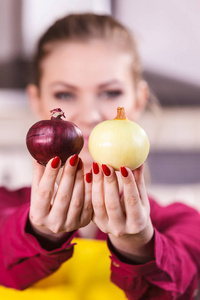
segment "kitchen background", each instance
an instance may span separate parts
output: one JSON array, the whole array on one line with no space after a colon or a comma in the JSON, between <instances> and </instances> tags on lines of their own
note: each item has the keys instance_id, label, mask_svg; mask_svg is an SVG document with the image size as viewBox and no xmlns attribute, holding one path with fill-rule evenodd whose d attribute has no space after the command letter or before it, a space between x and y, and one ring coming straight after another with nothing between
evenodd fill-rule
<instances>
[{"instance_id":1,"label":"kitchen background","mask_svg":"<svg viewBox=\"0 0 200 300\"><path fill-rule=\"evenodd\" d=\"M194 0L128 0L124 1L116 0L25 0L0 0L0 184L12 189L31 184L32 159L26 149L25 140L27 130L36 120L30 111L25 89L27 83L31 59L37 39L53 20L71 12L86 12L91 11L102 14L112 14L132 30L137 38L143 63L144 75L150 86L155 98L159 100L159 106L148 108L141 122L149 137L151 145L151 149L148 161L151 172L150 176L151 182L148 186L148 190L160 203L165 204L175 201L182 201L200 210L200 75L200 0Z\"/></svg>"}]
</instances>

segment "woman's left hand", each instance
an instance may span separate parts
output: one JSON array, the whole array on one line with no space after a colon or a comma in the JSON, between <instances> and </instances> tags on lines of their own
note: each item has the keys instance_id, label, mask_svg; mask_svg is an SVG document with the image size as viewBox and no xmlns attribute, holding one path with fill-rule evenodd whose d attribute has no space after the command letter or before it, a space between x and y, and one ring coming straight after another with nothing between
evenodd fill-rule
<instances>
[{"instance_id":1,"label":"woman's left hand","mask_svg":"<svg viewBox=\"0 0 200 300\"><path fill-rule=\"evenodd\" d=\"M143 176L143 169L144 165L133 171L127 168L121 167L121 173L123 192L122 197L120 194L118 181L116 173L112 168L106 165L102 165L102 169L98 164L94 163L93 166L92 201L94 211L93 220L100 230L109 234L111 242L118 252L127 258L140 263L146 262L154 258L153 247L153 228L150 217L150 207Z\"/></svg>"}]
</instances>

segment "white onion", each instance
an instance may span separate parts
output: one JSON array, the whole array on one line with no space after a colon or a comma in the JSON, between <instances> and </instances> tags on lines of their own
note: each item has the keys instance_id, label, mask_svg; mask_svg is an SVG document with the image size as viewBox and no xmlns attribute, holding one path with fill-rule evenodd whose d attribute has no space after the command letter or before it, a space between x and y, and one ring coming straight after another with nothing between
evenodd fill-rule
<instances>
[{"instance_id":1,"label":"white onion","mask_svg":"<svg viewBox=\"0 0 200 300\"><path fill-rule=\"evenodd\" d=\"M118 111L117 117L113 120L109 120L99 123L92 131L89 138L89 150L92 157L94 161L100 164L107 164L112 167L116 170L120 170L120 167L127 167L133 170L139 167L146 159L148 155L150 146L148 137L143 129L137 123L133 122L126 118L125 113L123 108L118 107L117 111Z\"/></svg>"}]
</instances>

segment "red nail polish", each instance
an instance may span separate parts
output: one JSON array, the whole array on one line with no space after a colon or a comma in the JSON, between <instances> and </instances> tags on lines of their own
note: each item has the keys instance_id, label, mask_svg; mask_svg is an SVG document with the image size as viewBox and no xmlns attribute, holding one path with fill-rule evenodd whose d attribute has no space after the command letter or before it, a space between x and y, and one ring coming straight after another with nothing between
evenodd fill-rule
<instances>
[{"instance_id":1,"label":"red nail polish","mask_svg":"<svg viewBox=\"0 0 200 300\"><path fill-rule=\"evenodd\" d=\"M91 183L92 181L92 173L88 172L90 173L86 173L86 177L85 175L86 181L87 183Z\"/></svg>"},{"instance_id":2,"label":"red nail polish","mask_svg":"<svg viewBox=\"0 0 200 300\"><path fill-rule=\"evenodd\" d=\"M51 163L51 167L55 169L58 167L60 160L61 159L57 156L55 157L54 158Z\"/></svg>"},{"instance_id":3,"label":"red nail polish","mask_svg":"<svg viewBox=\"0 0 200 300\"><path fill-rule=\"evenodd\" d=\"M76 154L74 154L70 159L69 161L70 165L74 167L77 163L78 159L78 155Z\"/></svg>"},{"instance_id":4,"label":"red nail polish","mask_svg":"<svg viewBox=\"0 0 200 300\"><path fill-rule=\"evenodd\" d=\"M124 167L119 168L121 169L121 173L123 177L127 177L128 176L128 172L126 168Z\"/></svg>"},{"instance_id":5,"label":"red nail polish","mask_svg":"<svg viewBox=\"0 0 200 300\"><path fill-rule=\"evenodd\" d=\"M111 173L110 169L106 166L108 165L102 164L103 173L107 176L109 176Z\"/></svg>"},{"instance_id":6,"label":"red nail polish","mask_svg":"<svg viewBox=\"0 0 200 300\"><path fill-rule=\"evenodd\" d=\"M95 162L93 162L93 170L94 174L98 174L99 172L99 167L97 163Z\"/></svg>"},{"instance_id":7,"label":"red nail polish","mask_svg":"<svg viewBox=\"0 0 200 300\"><path fill-rule=\"evenodd\" d=\"M80 157L79 160L77 167L77 170L81 170L83 165L83 163Z\"/></svg>"}]
</instances>

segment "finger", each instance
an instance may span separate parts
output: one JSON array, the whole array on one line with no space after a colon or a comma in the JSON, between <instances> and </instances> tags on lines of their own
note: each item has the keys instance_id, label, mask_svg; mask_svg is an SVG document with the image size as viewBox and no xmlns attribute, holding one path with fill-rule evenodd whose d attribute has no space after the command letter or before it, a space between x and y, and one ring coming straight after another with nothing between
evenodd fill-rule
<instances>
[{"instance_id":1,"label":"finger","mask_svg":"<svg viewBox=\"0 0 200 300\"><path fill-rule=\"evenodd\" d=\"M145 183L143 174L144 172L144 165L143 163L140 167L133 171L133 173L138 190L140 197L142 203L149 209L150 205L149 204L148 196L147 195Z\"/></svg>"},{"instance_id":2,"label":"finger","mask_svg":"<svg viewBox=\"0 0 200 300\"><path fill-rule=\"evenodd\" d=\"M31 195L31 199L34 198L35 194L37 190L41 179L45 169L45 167L40 164L34 159L33 160L33 175L32 180Z\"/></svg>"},{"instance_id":3,"label":"finger","mask_svg":"<svg viewBox=\"0 0 200 300\"><path fill-rule=\"evenodd\" d=\"M103 163L102 168L104 175L104 184L105 204L109 220L110 223L111 221L112 226L116 228L125 220L125 216L122 209L120 201L119 190L118 182L116 174L114 170L110 167L104 164Z\"/></svg>"},{"instance_id":4,"label":"finger","mask_svg":"<svg viewBox=\"0 0 200 300\"><path fill-rule=\"evenodd\" d=\"M137 218L140 213L141 213L142 207L140 199L140 197L135 179L133 174L130 169L123 167L121 167L121 171L124 193L124 203L128 222L130 218L132 219Z\"/></svg>"},{"instance_id":5,"label":"finger","mask_svg":"<svg viewBox=\"0 0 200 300\"><path fill-rule=\"evenodd\" d=\"M88 172L90 173L86 173L85 178L85 194L83 207L81 215L81 217L80 221L81 227L83 227L90 223L90 222L92 219L93 212L92 201L92 172Z\"/></svg>"},{"instance_id":6,"label":"finger","mask_svg":"<svg viewBox=\"0 0 200 300\"><path fill-rule=\"evenodd\" d=\"M35 185L37 185L37 189L35 191L35 195L32 199L31 206L31 214L32 218L34 214L37 218L38 219L42 218L48 215L51 203L52 195L53 197L55 183L57 175L59 171L61 163L59 157L55 157L49 161L44 170L43 176L42 173L43 168L42 170L39 166L37 171L36 169L35 172ZM38 173L38 177L37 178L36 173ZM41 177L39 182L39 179L40 175Z\"/></svg>"},{"instance_id":7,"label":"finger","mask_svg":"<svg viewBox=\"0 0 200 300\"><path fill-rule=\"evenodd\" d=\"M72 191L73 191L76 174L77 167L79 159L77 154L74 155L70 157L69 157L65 164L56 195L54 201L49 217L49 222L53 224L54 223L58 224L59 222L60 226L65 223L65 221L67 213L70 203L72 195Z\"/></svg>"},{"instance_id":8,"label":"finger","mask_svg":"<svg viewBox=\"0 0 200 300\"><path fill-rule=\"evenodd\" d=\"M134 174L135 181L139 183L139 181L140 183L142 179L143 181L143 174L144 168L144 164L141 165L141 166L131 172Z\"/></svg>"},{"instance_id":9,"label":"finger","mask_svg":"<svg viewBox=\"0 0 200 300\"><path fill-rule=\"evenodd\" d=\"M80 226L81 213L83 208L84 202L84 180L83 167L83 163L81 159L79 157L79 162L77 167L77 171L76 175L70 203L66 218L65 226L64 226L66 231L71 231L79 228Z\"/></svg>"},{"instance_id":10,"label":"finger","mask_svg":"<svg viewBox=\"0 0 200 300\"><path fill-rule=\"evenodd\" d=\"M96 220L101 220L99 221L104 222L105 219L107 221L108 218L105 205L104 198L104 178L101 170L99 166L95 161L93 164L92 175L93 173L92 192L92 203L94 212L93 221L96 222Z\"/></svg>"}]
</instances>

